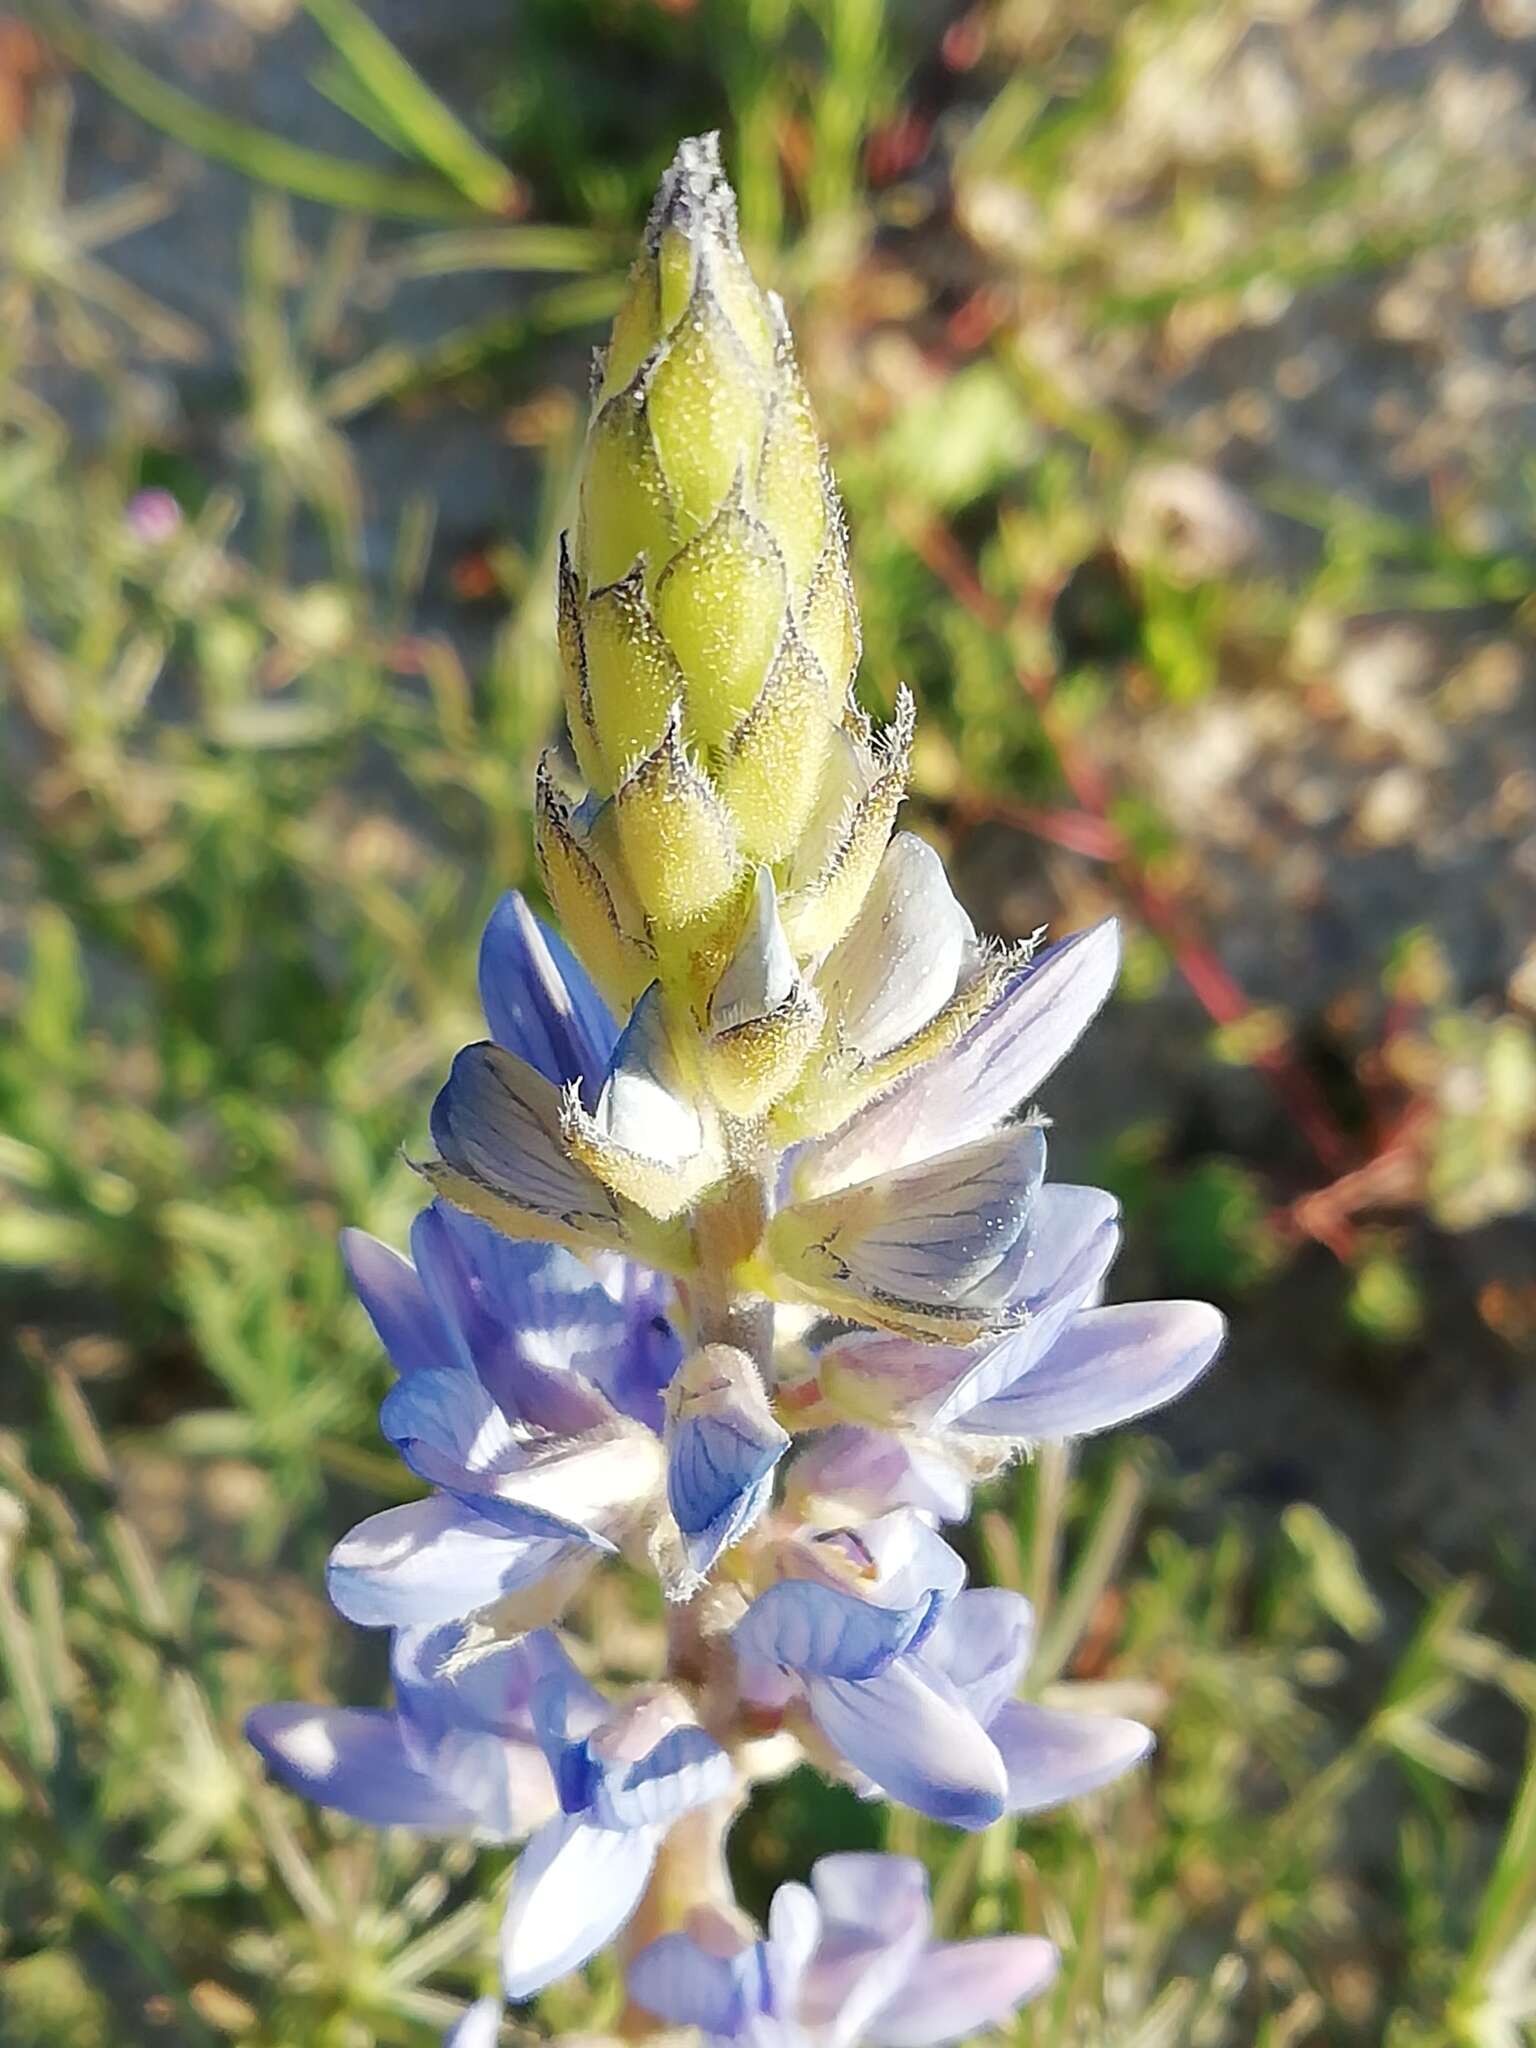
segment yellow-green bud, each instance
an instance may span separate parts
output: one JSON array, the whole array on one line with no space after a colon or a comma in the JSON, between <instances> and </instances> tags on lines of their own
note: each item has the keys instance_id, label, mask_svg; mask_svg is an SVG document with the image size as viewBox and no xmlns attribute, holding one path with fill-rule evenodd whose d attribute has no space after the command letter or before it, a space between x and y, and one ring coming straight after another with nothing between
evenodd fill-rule
<instances>
[{"instance_id":1,"label":"yellow-green bud","mask_svg":"<svg viewBox=\"0 0 1536 2048\"><path fill-rule=\"evenodd\" d=\"M663 970L722 919L742 916L748 870L788 859L819 801L839 730L849 713L859 640L841 514L779 302L755 283L738 243L735 206L712 136L684 142L661 185L596 384L574 547L560 570L560 626L573 750L592 793L618 810L617 840Z\"/></svg>"},{"instance_id":2,"label":"yellow-green bud","mask_svg":"<svg viewBox=\"0 0 1536 2048\"><path fill-rule=\"evenodd\" d=\"M626 1011L648 991L656 1047L667 1041L717 1121L686 1160L658 1161L591 1118L570 1117L565 1142L614 1193L665 1218L684 1207L722 1160L774 1133L814 1127L868 1074L852 1070L812 983L814 966L854 920L878 867L905 787L912 711L904 692L892 728L877 735L852 697L860 641L841 512L779 301L756 284L738 244L735 204L712 136L683 143L661 186L596 381L574 540L560 549L558 622L576 786L568 758L551 757L540 782L536 836L555 912L615 1005Z\"/></svg>"}]
</instances>

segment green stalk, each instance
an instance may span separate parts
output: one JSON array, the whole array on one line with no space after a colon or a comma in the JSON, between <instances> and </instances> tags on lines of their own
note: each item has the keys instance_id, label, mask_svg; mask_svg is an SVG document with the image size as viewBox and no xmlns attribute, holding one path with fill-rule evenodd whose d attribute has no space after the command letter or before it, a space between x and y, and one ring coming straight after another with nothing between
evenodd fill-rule
<instances>
[{"instance_id":1,"label":"green stalk","mask_svg":"<svg viewBox=\"0 0 1536 2048\"><path fill-rule=\"evenodd\" d=\"M1058 1597L1061 1549L1072 1456L1069 1444L1049 1441L1040 1447L1035 1460L1035 1497L1031 1531L1029 1567L1030 1575L1029 1595L1038 1627L1043 1632Z\"/></svg>"},{"instance_id":2,"label":"green stalk","mask_svg":"<svg viewBox=\"0 0 1536 2048\"><path fill-rule=\"evenodd\" d=\"M1146 1493L1144 1473L1128 1458L1117 1466L1091 1535L1071 1579L1044 1629L1029 1672L1032 1692L1058 1679L1070 1660L1105 1590L1114 1582L1121 1566Z\"/></svg>"}]
</instances>

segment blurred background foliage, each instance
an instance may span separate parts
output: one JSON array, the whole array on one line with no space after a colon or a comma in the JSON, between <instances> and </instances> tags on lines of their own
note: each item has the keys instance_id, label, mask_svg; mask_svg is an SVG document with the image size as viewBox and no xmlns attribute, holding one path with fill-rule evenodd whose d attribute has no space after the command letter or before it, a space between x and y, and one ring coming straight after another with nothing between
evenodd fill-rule
<instances>
[{"instance_id":1,"label":"blurred background foliage","mask_svg":"<svg viewBox=\"0 0 1536 2048\"><path fill-rule=\"evenodd\" d=\"M734 1843L749 1904L828 1847L885 1841L929 1857L949 1928L1044 1927L1068 1952L1060 1986L1016 2031L1037 2048L1512 2048L1536 2038L1536 1574L1533 1568L1536 723L1531 714L1531 422L1536 405L1536 12L1523 0L467 0L429 11L395 0L43 0L0 17L0 863L0 1286L0 2037L19 2048L158 2043L334 2048L425 2043L488 1979L497 1857L366 1836L264 1789L236 1733L244 1708L269 1696L378 1696L379 1648L335 1623L318 1591L328 1540L403 1484L373 1433L387 1369L343 1289L333 1238L346 1220L399 1240L420 1196L405 1164L447 1055L477 1030L471 965L477 927L500 889L528 883L531 768L556 719L551 562L581 432L584 375L650 190L681 132L721 126L754 258L786 295L850 507L873 707L911 680L922 715L911 823L943 845L978 919L1010 936L1119 909L1130 939L1121 996L1050 1093L1060 1170L1109 1178L1128 1206L1123 1292L1212 1291L1233 1317L1222 1369L1153 1436L1045 1454L1005 1482L971 1537L975 1569L1040 1604L1037 1690L1068 1674L1159 1723L1155 1769L1065 1816L959 1840L795 1776L762 1798ZM660 1621L643 1587L608 1578L578 1618L591 1658L617 1676L651 1667ZM602 2031L619 2007L604 1967L541 2002L544 2031Z\"/></svg>"}]
</instances>

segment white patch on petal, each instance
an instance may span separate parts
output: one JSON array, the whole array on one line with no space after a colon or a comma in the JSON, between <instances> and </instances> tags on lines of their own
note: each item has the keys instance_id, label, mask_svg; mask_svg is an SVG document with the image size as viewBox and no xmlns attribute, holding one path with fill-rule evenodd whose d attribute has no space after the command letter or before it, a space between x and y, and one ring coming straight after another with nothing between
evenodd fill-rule
<instances>
[{"instance_id":1,"label":"white patch on petal","mask_svg":"<svg viewBox=\"0 0 1536 2048\"><path fill-rule=\"evenodd\" d=\"M866 1060L873 1060L906 1040L930 1021L981 963L982 953L971 921L952 893L938 852L911 833L899 833L892 839L855 923L824 960L815 982L843 1042Z\"/></svg>"},{"instance_id":2,"label":"white patch on petal","mask_svg":"<svg viewBox=\"0 0 1536 2048\"><path fill-rule=\"evenodd\" d=\"M697 1111L682 1088L664 1021L660 985L653 983L637 1004L615 1050L614 1061L601 1091L593 1121L599 1133L612 1144L658 1163L675 1166L695 1156L703 1145L703 1128Z\"/></svg>"},{"instance_id":3,"label":"white patch on petal","mask_svg":"<svg viewBox=\"0 0 1536 2048\"><path fill-rule=\"evenodd\" d=\"M533 1451L517 1469L500 1474L488 1490L498 1499L547 1513L593 1534L615 1540L637 1513L660 1493L666 1462L660 1441L644 1427L615 1425L612 1431L567 1443L558 1441Z\"/></svg>"},{"instance_id":4,"label":"white patch on petal","mask_svg":"<svg viewBox=\"0 0 1536 2048\"><path fill-rule=\"evenodd\" d=\"M734 952L709 1001L709 1023L713 1032L722 1033L770 1016L790 1000L799 981L798 970L778 915L776 892L769 867L758 868L747 923Z\"/></svg>"},{"instance_id":5,"label":"white patch on petal","mask_svg":"<svg viewBox=\"0 0 1536 2048\"><path fill-rule=\"evenodd\" d=\"M282 1734L281 1749L298 1769L316 1776L330 1773L338 1762L339 1752L331 1729L322 1715L288 1723Z\"/></svg>"}]
</instances>

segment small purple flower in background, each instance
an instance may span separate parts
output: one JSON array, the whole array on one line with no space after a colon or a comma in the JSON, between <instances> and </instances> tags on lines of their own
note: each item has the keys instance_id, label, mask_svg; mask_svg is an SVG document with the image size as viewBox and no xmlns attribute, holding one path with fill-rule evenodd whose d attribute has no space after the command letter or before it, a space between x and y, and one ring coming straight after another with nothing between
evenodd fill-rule
<instances>
[{"instance_id":1,"label":"small purple flower in background","mask_svg":"<svg viewBox=\"0 0 1536 2048\"><path fill-rule=\"evenodd\" d=\"M147 546L162 546L179 531L182 521L181 508L172 494L163 488L149 487L137 491L128 502L125 515L128 528L135 538Z\"/></svg>"},{"instance_id":2,"label":"small purple flower in background","mask_svg":"<svg viewBox=\"0 0 1536 2048\"><path fill-rule=\"evenodd\" d=\"M628 1984L634 2001L670 2025L697 2027L710 2044L747 2044L755 2048L935 2048L1000 2025L1049 1986L1059 1965L1055 1948L1043 1939L1010 1935L950 1943L932 1941L927 1872L910 1858L876 1854L840 1854L823 1857L811 1871L810 1886L782 1885L772 1902L767 1937L755 1942L718 1914L697 1913L687 1931L670 1934L644 1948L629 1967Z\"/></svg>"},{"instance_id":3,"label":"small purple flower in background","mask_svg":"<svg viewBox=\"0 0 1536 2048\"><path fill-rule=\"evenodd\" d=\"M622 1936L634 2009L742 2048L929 2048L1002 2021L1051 1981L1056 1951L1032 1936L934 1943L923 1868L900 1857L831 1855L777 1894L761 1941L734 1911L724 1840L755 1782L809 1760L860 1791L970 1831L1097 1791L1145 1758L1153 1737L1140 1723L1028 1697L1032 1610L1016 1593L967 1586L963 1557L940 1534L1016 1456L1142 1415L1188 1388L1220 1348L1222 1318L1200 1302L1103 1304L1121 1221L1110 1194L1048 1181L1045 1120L1032 1101L1109 996L1120 955L1113 919L1037 950L981 940L927 843L894 827L911 744L911 698L878 733L851 695L859 645L842 521L778 302L759 291L737 244L733 201L710 138L683 145L663 184L598 383L576 533L559 560L559 635L570 747L546 757L535 794L540 867L570 945L509 893L486 926L478 975L490 1038L459 1051L431 1110L430 1203L412 1227L409 1260L359 1231L343 1241L353 1284L397 1371L380 1427L426 1494L372 1516L335 1545L327 1583L345 1617L394 1631L392 1710L267 1706L250 1716L250 1738L284 1784L363 1822L522 1844L500 1924L503 1990L524 2001ZM610 1695L593 1573L618 1561L657 1583L665 1668ZM500 2006L484 1998L455 2023L452 2048L490 2048Z\"/></svg>"}]
</instances>

